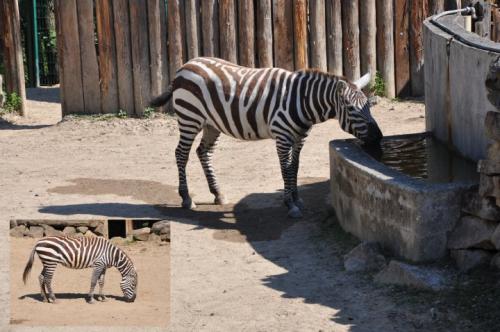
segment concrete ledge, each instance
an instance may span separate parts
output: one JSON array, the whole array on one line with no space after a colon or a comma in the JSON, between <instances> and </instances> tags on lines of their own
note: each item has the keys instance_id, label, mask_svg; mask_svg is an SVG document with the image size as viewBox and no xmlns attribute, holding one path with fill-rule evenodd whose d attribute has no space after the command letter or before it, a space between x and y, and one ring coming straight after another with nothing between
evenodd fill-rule
<instances>
[{"instance_id":1,"label":"concrete ledge","mask_svg":"<svg viewBox=\"0 0 500 332\"><path fill-rule=\"evenodd\" d=\"M354 139L347 140L335 140L330 143L331 191L332 204L339 222L343 229L364 241L375 241L396 256L416 262L437 260L447 255L447 242L448 234L454 227L460 216L462 195L468 189L472 187L474 183L429 183L423 180L413 178L393 170L369 156L356 144ZM392 138L402 138L403 136L392 136Z\"/></svg>"}]
</instances>

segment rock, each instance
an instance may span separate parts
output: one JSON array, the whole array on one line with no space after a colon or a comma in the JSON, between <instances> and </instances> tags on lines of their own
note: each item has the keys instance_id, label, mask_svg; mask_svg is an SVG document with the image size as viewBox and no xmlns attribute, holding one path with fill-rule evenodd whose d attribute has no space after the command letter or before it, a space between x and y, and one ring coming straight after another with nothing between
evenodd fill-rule
<instances>
[{"instance_id":1,"label":"rock","mask_svg":"<svg viewBox=\"0 0 500 332\"><path fill-rule=\"evenodd\" d=\"M438 291L446 288L447 279L444 272L438 269L411 265L397 261L391 260L388 266L377 274L375 277L375 281L379 283L401 285L426 290Z\"/></svg>"},{"instance_id":2,"label":"rock","mask_svg":"<svg viewBox=\"0 0 500 332\"><path fill-rule=\"evenodd\" d=\"M18 225L20 226L15 226L15 227L10 229L10 236L15 237L22 237L27 233L27 229L26 226L22 225Z\"/></svg>"},{"instance_id":3,"label":"rock","mask_svg":"<svg viewBox=\"0 0 500 332\"><path fill-rule=\"evenodd\" d=\"M80 233L73 233L75 234L67 235L72 237L79 238L84 237L84 234Z\"/></svg>"},{"instance_id":4,"label":"rock","mask_svg":"<svg viewBox=\"0 0 500 332\"><path fill-rule=\"evenodd\" d=\"M499 250L500 250L500 226L499 224L493 233L491 237L491 241L496 249Z\"/></svg>"},{"instance_id":5,"label":"rock","mask_svg":"<svg viewBox=\"0 0 500 332\"><path fill-rule=\"evenodd\" d=\"M15 220L11 219L10 222L10 229L14 228L14 227L18 226L17 224L17 220Z\"/></svg>"},{"instance_id":6,"label":"rock","mask_svg":"<svg viewBox=\"0 0 500 332\"><path fill-rule=\"evenodd\" d=\"M33 238L42 238L44 235L44 231L43 227L39 226L31 226L27 232L26 235Z\"/></svg>"},{"instance_id":7,"label":"rock","mask_svg":"<svg viewBox=\"0 0 500 332\"><path fill-rule=\"evenodd\" d=\"M488 197L482 197L476 192L469 192L464 195L464 203L462 209L463 212L473 215L486 220L500 222L500 207L497 207L493 199Z\"/></svg>"},{"instance_id":8,"label":"rock","mask_svg":"<svg viewBox=\"0 0 500 332\"><path fill-rule=\"evenodd\" d=\"M149 234L151 232L151 228L147 227L145 227L141 228L132 230L132 235Z\"/></svg>"},{"instance_id":9,"label":"rock","mask_svg":"<svg viewBox=\"0 0 500 332\"><path fill-rule=\"evenodd\" d=\"M133 239L137 241L147 241L149 239L150 233L142 233L140 234L133 234Z\"/></svg>"},{"instance_id":10,"label":"rock","mask_svg":"<svg viewBox=\"0 0 500 332\"><path fill-rule=\"evenodd\" d=\"M96 237L96 236L92 231L88 230L87 230L84 235L86 237Z\"/></svg>"},{"instance_id":11,"label":"rock","mask_svg":"<svg viewBox=\"0 0 500 332\"><path fill-rule=\"evenodd\" d=\"M101 223L95 227L94 232L94 233L98 235L103 236L105 235L105 227L103 223Z\"/></svg>"},{"instance_id":12,"label":"rock","mask_svg":"<svg viewBox=\"0 0 500 332\"><path fill-rule=\"evenodd\" d=\"M161 231L165 228L170 228L170 222L166 220L162 220L154 223L151 228L151 232L158 234L161 234ZM167 233L165 230L163 234L165 234Z\"/></svg>"},{"instance_id":13,"label":"rock","mask_svg":"<svg viewBox=\"0 0 500 332\"><path fill-rule=\"evenodd\" d=\"M490 240L494 231L496 230L497 223L480 219L475 217L467 216L461 218L454 229L451 233L448 240L448 249L465 249L470 248L493 249L495 248L493 244Z\"/></svg>"},{"instance_id":14,"label":"rock","mask_svg":"<svg viewBox=\"0 0 500 332\"><path fill-rule=\"evenodd\" d=\"M374 243L363 242L350 251L347 255L344 256L344 266L346 271L353 272L370 271L375 270L379 270L385 267L386 263L385 257L381 253L378 244Z\"/></svg>"},{"instance_id":15,"label":"rock","mask_svg":"<svg viewBox=\"0 0 500 332\"><path fill-rule=\"evenodd\" d=\"M84 226L79 226L78 228L77 226L77 231L80 233L84 234L88 231L88 227Z\"/></svg>"},{"instance_id":16,"label":"rock","mask_svg":"<svg viewBox=\"0 0 500 332\"><path fill-rule=\"evenodd\" d=\"M120 237L117 236L112 238L109 241L113 244L118 245L122 245L126 243L128 239Z\"/></svg>"},{"instance_id":17,"label":"rock","mask_svg":"<svg viewBox=\"0 0 500 332\"><path fill-rule=\"evenodd\" d=\"M62 231L64 235L68 235L67 236L76 234L76 230L75 227L71 226L67 226L62 230L64 231Z\"/></svg>"},{"instance_id":18,"label":"rock","mask_svg":"<svg viewBox=\"0 0 500 332\"><path fill-rule=\"evenodd\" d=\"M161 236L154 233L150 233L149 236L148 241L155 242L161 242Z\"/></svg>"},{"instance_id":19,"label":"rock","mask_svg":"<svg viewBox=\"0 0 500 332\"><path fill-rule=\"evenodd\" d=\"M451 250L450 255L454 260L460 272L466 273L474 269L479 267L486 266L491 262L492 254L485 250L476 249L474 250Z\"/></svg>"},{"instance_id":20,"label":"rock","mask_svg":"<svg viewBox=\"0 0 500 332\"><path fill-rule=\"evenodd\" d=\"M500 270L500 253L496 253L492 258L490 262L490 266L498 270Z\"/></svg>"},{"instance_id":21,"label":"rock","mask_svg":"<svg viewBox=\"0 0 500 332\"><path fill-rule=\"evenodd\" d=\"M164 234L160 235L160 237L161 241L170 242L170 233L168 234Z\"/></svg>"},{"instance_id":22,"label":"rock","mask_svg":"<svg viewBox=\"0 0 500 332\"><path fill-rule=\"evenodd\" d=\"M492 111L490 111L486 114L484 126L485 124L485 132L488 137L495 141L500 141L500 112Z\"/></svg>"},{"instance_id":23,"label":"rock","mask_svg":"<svg viewBox=\"0 0 500 332\"><path fill-rule=\"evenodd\" d=\"M487 160L479 160L477 167L477 171L484 174L489 175L500 175L500 162L489 160L485 159Z\"/></svg>"},{"instance_id":24,"label":"rock","mask_svg":"<svg viewBox=\"0 0 500 332\"><path fill-rule=\"evenodd\" d=\"M64 235L61 231L57 230L53 227L49 225L43 224L42 225L43 230L44 228L44 232L45 236L62 236Z\"/></svg>"},{"instance_id":25,"label":"rock","mask_svg":"<svg viewBox=\"0 0 500 332\"><path fill-rule=\"evenodd\" d=\"M480 173L479 188L479 194L483 197L492 197L499 198L500 196L500 176L494 176L496 175L491 176L484 174Z\"/></svg>"}]
</instances>

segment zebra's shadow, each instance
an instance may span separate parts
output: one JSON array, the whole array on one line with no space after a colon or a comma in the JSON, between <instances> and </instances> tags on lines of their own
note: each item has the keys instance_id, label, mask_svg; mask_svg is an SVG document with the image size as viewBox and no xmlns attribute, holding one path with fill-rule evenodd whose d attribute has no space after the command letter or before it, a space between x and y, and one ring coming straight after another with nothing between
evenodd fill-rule
<instances>
[{"instance_id":1,"label":"zebra's shadow","mask_svg":"<svg viewBox=\"0 0 500 332\"><path fill-rule=\"evenodd\" d=\"M71 300L80 299L86 302L88 295L87 293L56 293L54 294L57 300ZM43 299L40 293L33 293L31 294L26 294L19 297L18 298L19 300L23 300L29 298L43 303ZM120 296L112 295L105 295L108 300L111 299L122 302L126 302L124 297ZM98 302L100 301L95 301Z\"/></svg>"}]
</instances>

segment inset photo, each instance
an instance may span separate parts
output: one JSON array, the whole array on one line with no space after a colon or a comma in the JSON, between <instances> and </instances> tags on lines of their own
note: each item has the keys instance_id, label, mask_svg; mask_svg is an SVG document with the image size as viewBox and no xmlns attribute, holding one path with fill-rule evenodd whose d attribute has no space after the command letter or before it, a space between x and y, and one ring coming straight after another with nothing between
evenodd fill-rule
<instances>
[{"instance_id":1,"label":"inset photo","mask_svg":"<svg viewBox=\"0 0 500 332\"><path fill-rule=\"evenodd\" d=\"M11 325L48 326L88 325L97 326L150 326L167 327L170 317L170 222L163 220L10 220L10 281Z\"/></svg>"}]
</instances>

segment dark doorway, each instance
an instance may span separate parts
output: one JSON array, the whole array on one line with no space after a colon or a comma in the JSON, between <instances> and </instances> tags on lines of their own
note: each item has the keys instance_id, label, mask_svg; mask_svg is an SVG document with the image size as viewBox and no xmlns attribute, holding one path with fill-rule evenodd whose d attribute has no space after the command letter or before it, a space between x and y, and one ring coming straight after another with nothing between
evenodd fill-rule
<instances>
[{"instance_id":1,"label":"dark doorway","mask_svg":"<svg viewBox=\"0 0 500 332\"><path fill-rule=\"evenodd\" d=\"M121 237L125 238L126 236L126 225L125 220L121 219L122 220L108 220L108 236L110 239L114 237Z\"/></svg>"}]
</instances>

